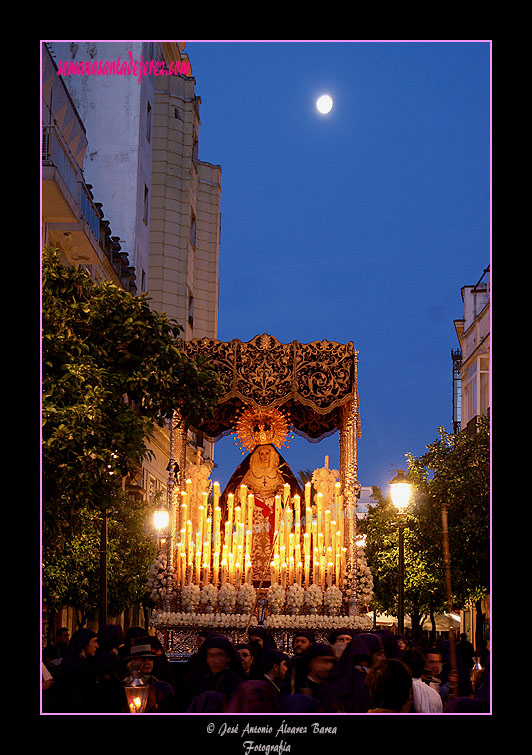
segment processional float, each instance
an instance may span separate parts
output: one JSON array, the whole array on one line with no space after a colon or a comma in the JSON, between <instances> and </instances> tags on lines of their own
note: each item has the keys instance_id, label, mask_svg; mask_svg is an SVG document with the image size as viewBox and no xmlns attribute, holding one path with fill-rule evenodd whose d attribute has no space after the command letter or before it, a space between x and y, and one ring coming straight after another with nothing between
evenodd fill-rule
<instances>
[{"instance_id":1,"label":"processional float","mask_svg":"<svg viewBox=\"0 0 532 755\"><path fill-rule=\"evenodd\" d=\"M281 647L295 629L313 629L319 637L338 627L369 628L368 608L373 582L362 551L356 540L356 503L360 488L357 476L357 440L360 436L360 417L357 384L357 353L351 342L344 344L326 341L283 344L266 333L247 342L204 339L180 342L180 347L188 358L205 357L224 387L213 417L196 429L211 443L233 433L248 454L223 491L211 477L213 466L202 462L199 452L196 464L186 464L187 421L176 412L170 426L170 468L178 471L168 481L169 532L165 547L150 572L151 596L158 603L150 621L170 653L195 651L198 631L203 628L218 629L235 641L242 641L251 625L262 624L270 629ZM339 470L329 469L328 459L302 487L279 452L294 432L314 443L339 431Z\"/></svg>"}]
</instances>

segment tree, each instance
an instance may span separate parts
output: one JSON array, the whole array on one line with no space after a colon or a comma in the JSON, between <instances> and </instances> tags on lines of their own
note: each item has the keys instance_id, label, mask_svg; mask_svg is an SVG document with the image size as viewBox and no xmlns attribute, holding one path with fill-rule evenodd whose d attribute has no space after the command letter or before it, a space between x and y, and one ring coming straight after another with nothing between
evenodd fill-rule
<instances>
[{"instance_id":1,"label":"tree","mask_svg":"<svg viewBox=\"0 0 532 755\"><path fill-rule=\"evenodd\" d=\"M484 417L478 417L477 433L472 435L464 431L457 434L448 433L443 427L438 428L438 438L426 448L428 452L417 458L407 453L409 468L408 474L415 486L415 506L420 535L426 544L427 556L436 563L441 563L442 524L441 513L443 504L447 504L453 604L455 608L463 607L470 601L476 602L481 623L480 599L489 591L490 575L490 445L489 421Z\"/></svg>"},{"instance_id":2,"label":"tree","mask_svg":"<svg viewBox=\"0 0 532 755\"><path fill-rule=\"evenodd\" d=\"M359 530L367 535L365 550L366 559L373 578L373 600L371 605L375 610L397 615L398 605L398 566L399 562L398 521L397 512L389 496L384 496L380 488L373 486L373 497L377 502L360 522L358 526ZM414 636L418 635L424 620L434 608L443 607L444 595L441 576L427 557L423 541L419 536L417 520L411 506L407 510L404 521L404 609L411 619Z\"/></svg>"},{"instance_id":3,"label":"tree","mask_svg":"<svg viewBox=\"0 0 532 755\"><path fill-rule=\"evenodd\" d=\"M83 268L62 265L56 249L46 248L42 258L42 470L43 587L45 599L54 602L55 596L68 595L67 571L75 571L80 578L78 600L83 600L83 588L91 593L90 569L82 573L76 564L87 564L88 554L95 552L94 524L106 511L109 516L109 536L113 538L113 520L125 532L132 529L127 517L134 507L122 492L122 478L135 474L150 453L147 445L157 425L165 422L177 408L192 426L212 412L221 390L217 376L203 360L190 361L179 348L181 325L152 309L145 294L136 297L109 282L95 283Z\"/></svg>"}]
</instances>

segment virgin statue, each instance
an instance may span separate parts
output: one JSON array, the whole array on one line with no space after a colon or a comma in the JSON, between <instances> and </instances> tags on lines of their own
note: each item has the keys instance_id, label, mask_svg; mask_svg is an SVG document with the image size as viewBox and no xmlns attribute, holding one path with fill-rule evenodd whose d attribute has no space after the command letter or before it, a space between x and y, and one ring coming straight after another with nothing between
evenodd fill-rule
<instances>
[{"instance_id":1,"label":"virgin statue","mask_svg":"<svg viewBox=\"0 0 532 755\"><path fill-rule=\"evenodd\" d=\"M281 445L279 432L276 432L275 422L256 422L257 410L248 410L247 419L249 427L246 431L245 425L246 419L240 422L239 433L250 452L233 474L226 486L220 500L223 521L227 510L227 500L229 493L237 496L241 485L245 485L254 496L252 551L251 558L253 574L253 581L268 584L270 580L270 564L274 539L275 507L275 495L281 496L281 505L284 505L284 493L286 484L290 486L290 496L301 495L301 487L287 463L275 447ZM268 420L272 417L270 409Z\"/></svg>"}]
</instances>

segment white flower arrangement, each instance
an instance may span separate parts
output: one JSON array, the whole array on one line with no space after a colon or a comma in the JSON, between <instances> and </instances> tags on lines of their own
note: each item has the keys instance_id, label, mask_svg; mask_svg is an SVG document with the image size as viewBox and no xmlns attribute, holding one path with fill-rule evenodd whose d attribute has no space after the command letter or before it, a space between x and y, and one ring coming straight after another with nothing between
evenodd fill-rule
<instances>
[{"instance_id":1,"label":"white flower arrangement","mask_svg":"<svg viewBox=\"0 0 532 755\"><path fill-rule=\"evenodd\" d=\"M316 615L312 616L294 615L269 615L264 622L264 626L269 629L282 629L291 630L304 629L331 630L345 627L353 629L370 629L372 620L365 615L349 616L324 616Z\"/></svg>"},{"instance_id":2,"label":"white flower arrangement","mask_svg":"<svg viewBox=\"0 0 532 755\"><path fill-rule=\"evenodd\" d=\"M151 566L148 573L148 587L150 598L159 604L169 592L173 593L175 585L175 579L174 570L170 568L170 574L168 574L166 569L167 559L166 554L161 552L154 561Z\"/></svg>"},{"instance_id":3,"label":"white flower arrangement","mask_svg":"<svg viewBox=\"0 0 532 755\"><path fill-rule=\"evenodd\" d=\"M168 628L194 627L231 628L241 629L246 627L249 620L248 615L242 614L201 614L185 612L168 612L158 611L153 613L149 623L153 626Z\"/></svg>"},{"instance_id":4,"label":"white flower arrangement","mask_svg":"<svg viewBox=\"0 0 532 755\"><path fill-rule=\"evenodd\" d=\"M291 630L304 629L331 630L346 627L353 629L370 629L372 625L372 618L366 614L353 616L333 616L269 615L264 622L264 626L269 629L282 629ZM181 612L153 611L150 621L151 626L173 629L196 627L226 628L245 629L249 620L249 616L245 614L200 614Z\"/></svg>"},{"instance_id":5,"label":"white flower arrangement","mask_svg":"<svg viewBox=\"0 0 532 755\"><path fill-rule=\"evenodd\" d=\"M285 604L286 596L285 589L279 584L273 584L268 588L267 599L269 609L272 614L280 614L282 611Z\"/></svg>"},{"instance_id":6,"label":"white flower arrangement","mask_svg":"<svg viewBox=\"0 0 532 755\"><path fill-rule=\"evenodd\" d=\"M200 600L200 587L196 584L184 585L181 592L181 598L183 607L186 613L193 613L197 610Z\"/></svg>"},{"instance_id":7,"label":"white flower arrangement","mask_svg":"<svg viewBox=\"0 0 532 755\"><path fill-rule=\"evenodd\" d=\"M328 587L324 595L323 600L328 615L335 615L339 613L342 605L343 597L341 590L335 584L330 587Z\"/></svg>"},{"instance_id":8,"label":"white flower arrangement","mask_svg":"<svg viewBox=\"0 0 532 755\"><path fill-rule=\"evenodd\" d=\"M323 503L327 506L332 505L335 499L335 489L336 483L339 477L339 472L340 471L324 467L314 470L312 477L312 483L316 493L322 493L323 497Z\"/></svg>"},{"instance_id":9,"label":"white flower arrangement","mask_svg":"<svg viewBox=\"0 0 532 755\"><path fill-rule=\"evenodd\" d=\"M373 598L373 578L366 561L364 549L361 547L356 547L355 570L355 585L354 583L357 605L367 607Z\"/></svg>"},{"instance_id":10,"label":"white flower arrangement","mask_svg":"<svg viewBox=\"0 0 532 755\"><path fill-rule=\"evenodd\" d=\"M300 610L303 604L305 595L305 591L303 587L295 583L290 586L286 592L286 605L289 613L294 614Z\"/></svg>"},{"instance_id":11,"label":"white flower arrangement","mask_svg":"<svg viewBox=\"0 0 532 755\"><path fill-rule=\"evenodd\" d=\"M316 613L318 609L323 603L323 593L321 587L317 584L313 583L306 589L304 597L304 604L307 609L310 613Z\"/></svg>"},{"instance_id":12,"label":"white flower arrangement","mask_svg":"<svg viewBox=\"0 0 532 755\"><path fill-rule=\"evenodd\" d=\"M240 612L249 614L253 609L255 605L256 591L252 584L245 583L240 586L236 595L236 605Z\"/></svg>"},{"instance_id":13,"label":"white flower arrangement","mask_svg":"<svg viewBox=\"0 0 532 755\"><path fill-rule=\"evenodd\" d=\"M222 587L221 587L218 593L218 605L222 610L223 614L224 613L230 614L234 610L236 599L236 591L232 584L227 583Z\"/></svg>"},{"instance_id":14,"label":"white flower arrangement","mask_svg":"<svg viewBox=\"0 0 532 755\"><path fill-rule=\"evenodd\" d=\"M191 500L201 502L203 492L211 493L210 492L214 484L209 479L213 466L212 464L203 462L201 465L191 463L187 463L185 472L187 480L190 480L192 484L191 495Z\"/></svg>"},{"instance_id":15,"label":"white flower arrangement","mask_svg":"<svg viewBox=\"0 0 532 755\"><path fill-rule=\"evenodd\" d=\"M204 607L207 612L213 612L216 606L218 598L218 590L216 586L211 583L206 584L201 591L200 598L200 602Z\"/></svg>"}]
</instances>

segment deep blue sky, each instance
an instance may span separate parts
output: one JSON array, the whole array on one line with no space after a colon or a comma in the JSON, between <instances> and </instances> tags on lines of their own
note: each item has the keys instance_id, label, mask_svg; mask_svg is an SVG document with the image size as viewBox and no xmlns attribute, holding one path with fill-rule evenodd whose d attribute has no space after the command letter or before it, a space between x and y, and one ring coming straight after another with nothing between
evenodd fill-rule
<instances>
[{"instance_id":1,"label":"deep blue sky","mask_svg":"<svg viewBox=\"0 0 532 755\"><path fill-rule=\"evenodd\" d=\"M248 340L267 331L281 342L327 340L353 343L359 354L358 372L362 427L358 448L359 479L362 485L377 485L387 492L393 468L405 467L405 452L421 455L437 435L437 426L452 427L452 369L450 350L458 346L453 320L463 316L461 286L475 284L490 261L490 43L482 42L201 42L186 42L200 103L199 159L222 166L219 327L218 338ZM338 468L338 438L338 433L316 445L297 438L282 453L295 471L321 466L327 453L332 467ZM215 459L220 468L213 475L223 486L242 457L230 437L216 444ZM330 115L320 116L314 102L325 91L336 102Z\"/></svg>"}]
</instances>

